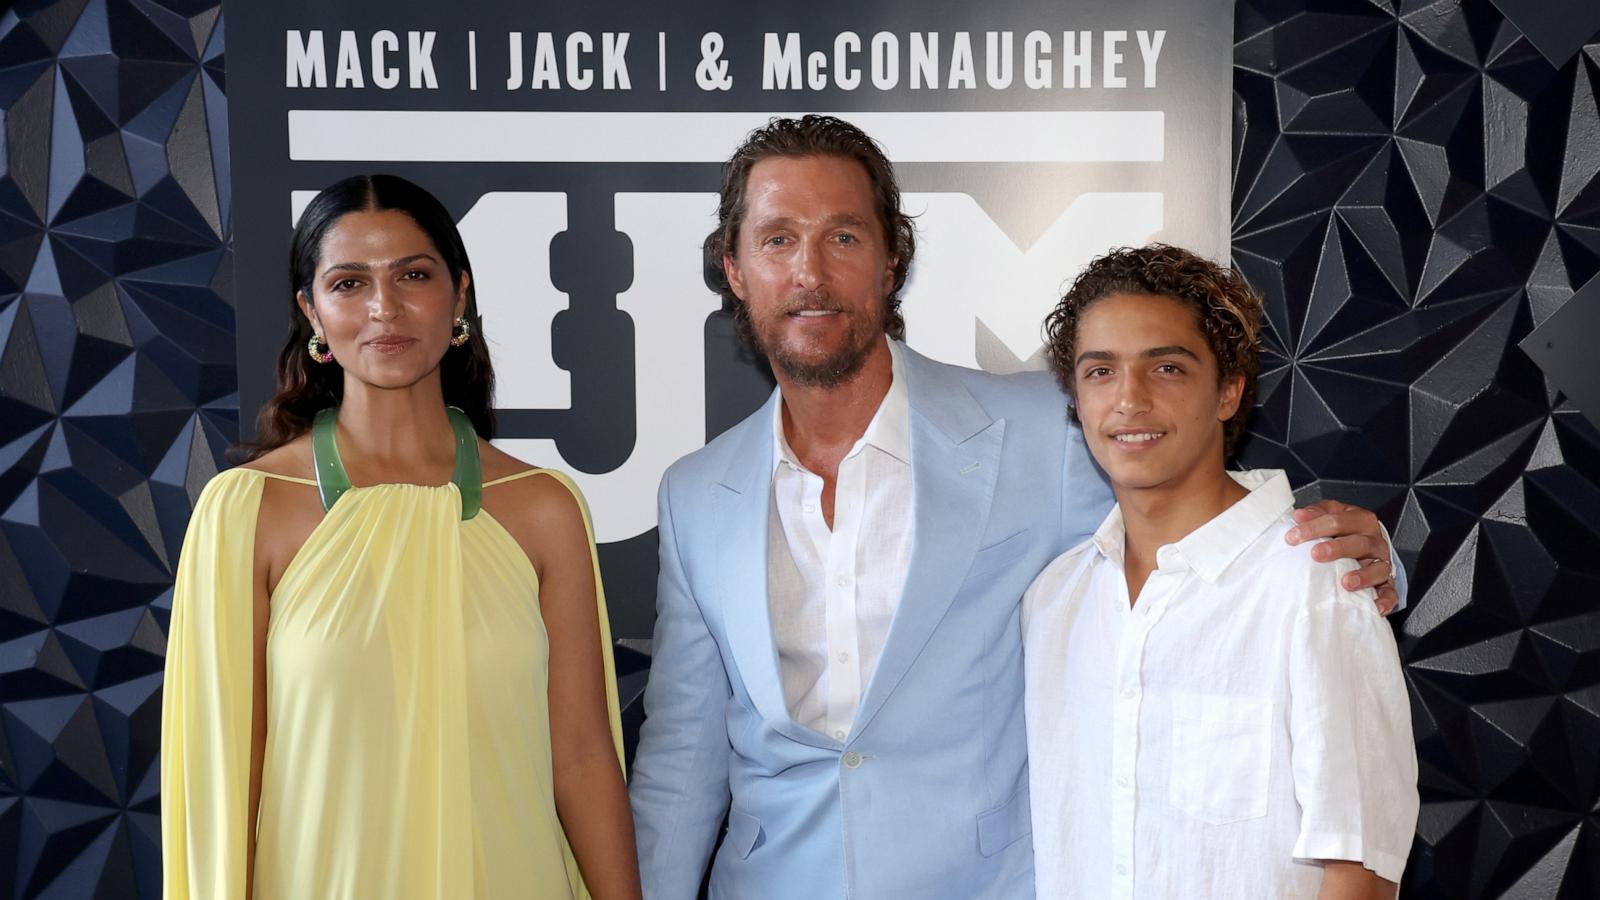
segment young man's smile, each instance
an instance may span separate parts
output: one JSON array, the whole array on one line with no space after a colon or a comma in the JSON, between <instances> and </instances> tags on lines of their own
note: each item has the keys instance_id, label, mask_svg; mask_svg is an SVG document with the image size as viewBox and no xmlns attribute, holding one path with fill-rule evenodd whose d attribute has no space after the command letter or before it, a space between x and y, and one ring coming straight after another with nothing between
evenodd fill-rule
<instances>
[{"instance_id":1,"label":"young man's smile","mask_svg":"<svg viewBox=\"0 0 1600 900\"><path fill-rule=\"evenodd\" d=\"M1218 366L1194 313L1175 299L1158 295L1117 293L1094 302L1084 312L1077 328L1076 405L1091 450L1116 483L1129 489L1180 488L1187 481L1197 459L1221 455L1223 435L1221 425L1239 408L1240 382L1219 383Z\"/></svg>"}]
</instances>

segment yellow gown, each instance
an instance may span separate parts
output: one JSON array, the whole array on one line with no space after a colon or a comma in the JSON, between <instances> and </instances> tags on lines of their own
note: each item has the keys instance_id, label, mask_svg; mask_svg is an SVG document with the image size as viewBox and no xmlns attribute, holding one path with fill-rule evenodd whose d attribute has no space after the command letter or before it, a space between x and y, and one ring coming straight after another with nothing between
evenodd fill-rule
<instances>
[{"instance_id":1,"label":"yellow gown","mask_svg":"<svg viewBox=\"0 0 1600 900\"><path fill-rule=\"evenodd\" d=\"M272 597L267 644L267 731L256 842L254 900L310 900L314 898L539 898L583 900L587 895L557 818L553 793L547 690L548 643L539 607L537 576L525 552L486 509L464 522L457 487L387 484L349 489L315 528L284 573ZM168 638L162 728L161 789L165 895L168 900L242 900L245 890L252 694L254 533L264 481L278 476L236 467L210 481L195 507L178 566ZM620 729L604 597L597 589L610 721L621 765ZM544 474L568 486L582 509L600 587L588 509L571 480L551 470L533 470L510 478Z\"/></svg>"}]
</instances>

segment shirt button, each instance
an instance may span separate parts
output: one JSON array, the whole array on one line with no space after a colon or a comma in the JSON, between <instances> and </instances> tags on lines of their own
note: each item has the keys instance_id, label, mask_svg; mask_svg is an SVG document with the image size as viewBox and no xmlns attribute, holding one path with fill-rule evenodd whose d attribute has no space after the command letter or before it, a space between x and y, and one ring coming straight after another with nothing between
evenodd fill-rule
<instances>
[{"instance_id":1,"label":"shirt button","mask_svg":"<svg viewBox=\"0 0 1600 900\"><path fill-rule=\"evenodd\" d=\"M835 582L838 586L843 587L848 585L849 581L849 576L841 574L836 577Z\"/></svg>"},{"instance_id":2,"label":"shirt button","mask_svg":"<svg viewBox=\"0 0 1600 900\"><path fill-rule=\"evenodd\" d=\"M1128 686L1123 689L1122 696L1126 699L1132 699L1137 695L1138 691L1136 687Z\"/></svg>"},{"instance_id":3,"label":"shirt button","mask_svg":"<svg viewBox=\"0 0 1600 900\"><path fill-rule=\"evenodd\" d=\"M1127 788L1129 784L1129 779L1125 776L1121 776L1116 779L1117 786L1121 788Z\"/></svg>"},{"instance_id":4,"label":"shirt button","mask_svg":"<svg viewBox=\"0 0 1600 900\"><path fill-rule=\"evenodd\" d=\"M1122 876L1127 876L1127 869L1125 865L1120 864L1116 866L1116 871L1117 875Z\"/></svg>"},{"instance_id":5,"label":"shirt button","mask_svg":"<svg viewBox=\"0 0 1600 900\"><path fill-rule=\"evenodd\" d=\"M809 503L802 506L803 510L806 514L815 513L815 506Z\"/></svg>"},{"instance_id":6,"label":"shirt button","mask_svg":"<svg viewBox=\"0 0 1600 900\"><path fill-rule=\"evenodd\" d=\"M848 652L841 651L837 654L837 658L840 663L847 663L850 657Z\"/></svg>"},{"instance_id":7,"label":"shirt button","mask_svg":"<svg viewBox=\"0 0 1600 900\"><path fill-rule=\"evenodd\" d=\"M863 758L861 754L855 751L851 751L844 754L843 758L843 762L846 768L853 769L859 768L863 762Z\"/></svg>"},{"instance_id":8,"label":"shirt button","mask_svg":"<svg viewBox=\"0 0 1600 900\"><path fill-rule=\"evenodd\" d=\"M842 741L846 736L847 732L842 729L838 729L833 732L835 738Z\"/></svg>"}]
</instances>

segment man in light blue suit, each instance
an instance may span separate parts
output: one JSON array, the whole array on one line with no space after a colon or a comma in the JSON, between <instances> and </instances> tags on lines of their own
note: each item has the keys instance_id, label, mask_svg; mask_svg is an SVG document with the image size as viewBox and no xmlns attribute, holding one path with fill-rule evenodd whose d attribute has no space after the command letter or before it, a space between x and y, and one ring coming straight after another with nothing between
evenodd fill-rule
<instances>
[{"instance_id":1,"label":"man in light blue suit","mask_svg":"<svg viewBox=\"0 0 1600 900\"><path fill-rule=\"evenodd\" d=\"M998 376L933 362L904 347L898 300L915 246L890 165L866 134L835 118L775 120L749 137L727 166L717 229L707 241L707 261L720 264L742 333L770 361L779 387L764 408L668 470L659 491L660 574L653 662L631 788L645 895L656 900L688 900L697 896L724 818L728 825L710 873L711 898L1025 898L1033 895L1019 598L1043 565L1090 534L1112 504L1110 490L1067 417L1065 399L1047 373ZM1342 534L1321 552L1373 560L1346 586L1383 585L1392 604L1387 541L1372 514L1332 503L1303 519L1303 538Z\"/></svg>"}]
</instances>

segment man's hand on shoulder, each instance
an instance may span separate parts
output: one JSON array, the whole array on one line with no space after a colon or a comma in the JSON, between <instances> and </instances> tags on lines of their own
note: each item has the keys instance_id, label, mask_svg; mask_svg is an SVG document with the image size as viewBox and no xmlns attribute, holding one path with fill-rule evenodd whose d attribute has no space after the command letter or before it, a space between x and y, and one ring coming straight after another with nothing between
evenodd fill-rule
<instances>
[{"instance_id":1,"label":"man's hand on shoulder","mask_svg":"<svg viewBox=\"0 0 1600 900\"><path fill-rule=\"evenodd\" d=\"M1329 539L1312 549L1313 558L1324 563L1346 557L1360 563L1359 569L1344 576L1340 584L1347 590L1353 591L1368 587L1376 589L1378 609L1386 615L1396 608L1399 598L1394 581L1394 568L1391 558L1392 549L1382 526L1375 514L1363 508L1329 499L1325 499L1307 507L1294 510L1293 516L1298 525L1287 533L1286 540L1292 545L1325 538Z\"/></svg>"}]
</instances>

